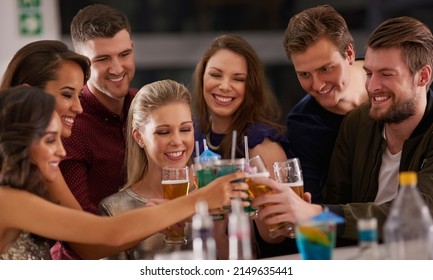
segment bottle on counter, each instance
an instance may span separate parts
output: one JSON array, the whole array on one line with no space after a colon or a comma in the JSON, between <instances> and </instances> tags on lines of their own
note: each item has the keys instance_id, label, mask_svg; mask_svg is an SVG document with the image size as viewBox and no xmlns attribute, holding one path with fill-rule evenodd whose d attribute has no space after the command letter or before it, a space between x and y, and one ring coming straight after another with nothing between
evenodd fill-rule
<instances>
[{"instance_id":1,"label":"bottle on counter","mask_svg":"<svg viewBox=\"0 0 433 280\"><path fill-rule=\"evenodd\" d=\"M196 213L192 219L192 227L193 249L194 259L212 260L216 260L216 244L212 233L213 227L213 220L211 216L208 211L208 204L204 201L199 201L196 205Z\"/></svg>"},{"instance_id":2,"label":"bottle on counter","mask_svg":"<svg viewBox=\"0 0 433 280\"><path fill-rule=\"evenodd\" d=\"M229 260L248 260L252 259L251 233L250 222L247 213L245 212L240 199L233 199L231 208L232 212L229 216L228 232L229 236Z\"/></svg>"},{"instance_id":3,"label":"bottle on counter","mask_svg":"<svg viewBox=\"0 0 433 280\"><path fill-rule=\"evenodd\" d=\"M387 257L391 259L404 259L408 260L417 259L432 259L432 219L428 208L425 202L421 196L417 188L417 176L416 172L401 172L399 178L400 186L398 195L393 203L388 217L384 226L384 240L387 251Z\"/></svg>"},{"instance_id":4,"label":"bottle on counter","mask_svg":"<svg viewBox=\"0 0 433 280\"><path fill-rule=\"evenodd\" d=\"M377 219L373 217L369 218L358 219L357 223L358 233L358 245L359 249L355 259L362 260L376 260L381 258L378 242Z\"/></svg>"}]
</instances>

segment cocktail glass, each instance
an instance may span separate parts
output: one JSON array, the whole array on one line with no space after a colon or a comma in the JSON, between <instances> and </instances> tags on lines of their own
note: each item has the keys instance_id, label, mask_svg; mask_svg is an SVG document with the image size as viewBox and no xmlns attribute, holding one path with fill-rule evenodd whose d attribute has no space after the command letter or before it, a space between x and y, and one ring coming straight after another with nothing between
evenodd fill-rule
<instances>
[{"instance_id":1,"label":"cocktail glass","mask_svg":"<svg viewBox=\"0 0 433 280\"><path fill-rule=\"evenodd\" d=\"M244 172L245 166L245 159L241 158L235 159L220 159L216 158L214 159L201 162L197 160L194 165L194 170L199 189L200 188L205 186L217 178L226 175L230 174L239 170ZM223 220L225 217L224 211L220 211L217 213L213 212L212 216L214 220Z\"/></svg>"},{"instance_id":2,"label":"cocktail glass","mask_svg":"<svg viewBox=\"0 0 433 280\"><path fill-rule=\"evenodd\" d=\"M336 223L331 221L309 221L296 225L296 243L302 259L305 260L331 260L336 238Z\"/></svg>"}]
</instances>

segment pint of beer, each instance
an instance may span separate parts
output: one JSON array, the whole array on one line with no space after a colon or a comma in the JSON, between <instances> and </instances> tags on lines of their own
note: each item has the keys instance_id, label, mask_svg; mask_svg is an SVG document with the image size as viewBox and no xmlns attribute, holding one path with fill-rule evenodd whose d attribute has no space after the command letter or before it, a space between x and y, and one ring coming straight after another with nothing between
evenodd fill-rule
<instances>
[{"instance_id":1,"label":"pint of beer","mask_svg":"<svg viewBox=\"0 0 433 280\"><path fill-rule=\"evenodd\" d=\"M267 186L262 184L258 184L252 181L250 178L259 177L269 177L269 172L268 172L261 174L262 173L251 174L247 174L247 177L245 181L248 185L248 193L251 198L254 199L268 193L272 191L272 189Z\"/></svg>"},{"instance_id":2,"label":"pint of beer","mask_svg":"<svg viewBox=\"0 0 433 280\"><path fill-rule=\"evenodd\" d=\"M297 181L299 182L290 183L286 183L282 184L283 186L290 187L296 194L302 198L303 196L304 190L304 186L303 181Z\"/></svg>"},{"instance_id":3,"label":"pint of beer","mask_svg":"<svg viewBox=\"0 0 433 280\"><path fill-rule=\"evenodd\" d=\"M297 158L292 158L285 161L279 162L275 162L273 165L274 175L277 182L281 183L285 186L290 187L299 197L303 198L304 191L304 187L302 171L299 159ZM295 238L296 236L294 225L291 225L288 234L290 238ZM275 232L279 235L280 233Z\"/></svg>"},{"instance_id":4,"label":"pint of beer","mask_svg":"<svg viewBox=\"0 0 433 280\"><path fill-rule=\"evenodd\" d=\"M161 186L162 184L164 198L170 200L183 196L187 195L189 191L190 182L189 177L189 171L187 166L179 168L164 167L162 173L162 177ZM185 236L185 227L171 226L168 229L168 233L165 238L165 242L169 244L186 244L187 240Z\"/></svg>"},{"instance_id":5,"label":"pint of beer","mask_svg":"<svg viewBox=\"0 0 433 280\"><path fill-rule=\"evenodd\" d=\"M277 182L281 183L285 186L292 188L292 190L302 198L303 196L304 190L303 177L300 162L298 158L292 158L282 162L275 162L273 165L274 175Z\"/></svg>"},{"instance_id":6,"label":"pint of beer","mask_svg":"<svg viewBox=\"0 0 433 280\"><path fill-rule=\"evenodd\" d=\"M163 189L163 194L165 199L169 199L170 200L183 196L187 195L189 191L189 186L190 184L189 179L185 179L187 180L164 180L161 182Z\"/></svg>"}]
</instances>

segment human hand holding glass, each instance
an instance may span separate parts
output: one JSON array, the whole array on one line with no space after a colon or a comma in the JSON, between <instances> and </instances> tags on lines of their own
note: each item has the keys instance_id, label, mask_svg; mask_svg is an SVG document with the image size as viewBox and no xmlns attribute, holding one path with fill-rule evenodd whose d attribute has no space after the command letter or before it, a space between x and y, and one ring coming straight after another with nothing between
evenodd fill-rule
<instances>
[{"instance_id":1,"label":"human hand holding glass","mask_svg":"<svg viewBox=\"0 0 433 280\"><path fill-rule=\"evenodd\" d=\"M247 177L246 180L249 186L249 194L250 198L255 199L269 193L273 193L272 189L264 184L258 183L252 178L260 177L269 178L270 175L266 167L264 162L260 156L256 156L250 159L249 164L246 168ZM268 224L269 237L274 238L281 235L285 235L290 230L294 230L292 224L288 222L282 222L274 224ZM272 204L264 204L258 209L265 207ZM273 214L269 217L277 215ZM256 211L256 215L259 213Z\"/></svg>"},{"instance_id":2,"label":"human hand holding glass","mask_svg":"<svg viewBox=\"0 0 433 280\"><path fill-rule=\"evenodd\" d=\"M196 180L199 188L204 187L217 178L229 174L233 173L237 171L244 171L245 165L245 159L241 158L233 159L219 159L217 158L212 160L201 162L196 161L194 165L194 172L197 179ZM225 216L224 211L218 210L212 210L212 216L215 221L224 220Z\"/></svg>"},{"instance_id":3,"label":"human hand holding glass","mask_svg":"<svg viewBox=\"0 0 433 280\"><path fill-rule=\"evenodd\" d=\"M292 158L285 161L280 162L276 162L273 164L273 168L276 181L283 184L284 186L289 187L300 197L303 198L304 196L304 188L302 171L299 159L297 158ZM288 234L290 238L295 238L296 235L294 225L292 224L288 227L283 228L283 230L288 230ZM280 235L284 235L284 231L278 230L274 234Z\"/></svg>"},{"instance_id":4,"label":"human hand holding glass","mask_svg":"<svg viewBox=\"0 0 433 280\"><path fill-rule=\"evenodd\" d=\"M164 167L162 171L162 179L161 183L162 185L164 198L170 200L183 196L187 195L189 191L190 182L189 175L189 171L187 166L178 168L168 167ZM184 230L184 226L173 226L168 228L168 232L166 235L165 242L169 244L186 244L187 240L186 239Z\"/></svg>"}]
</instances>

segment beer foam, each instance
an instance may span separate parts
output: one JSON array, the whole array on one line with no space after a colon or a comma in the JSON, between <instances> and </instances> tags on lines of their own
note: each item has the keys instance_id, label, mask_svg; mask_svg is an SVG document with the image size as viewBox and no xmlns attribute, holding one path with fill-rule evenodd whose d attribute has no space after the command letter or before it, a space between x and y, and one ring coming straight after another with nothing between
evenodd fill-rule
<instances>
[{"instance_id":1,"label":"beer foam","mask_svg":"<svg viewBox=\"0 0 433 280\"><path fill-rule=\"evenodd\" d=\"M301 181L287 183L283 183L281 184L285 187L298 187L303 186L303 180L299 180Z\"/></svg>"},{"instance_id":2,"label":"beer foam","mask_svg":"<svg viewBox=\"0 0 433 280\"><path fill-rule=\"evenodd\" d=\"M189 180L187 179L183 179L179 180L163 180L162 179L161 184L169 185L167 184L180 184L189 183Z\"/></svg>"},{"instance_id":3,"label":"beer foam","mask_svg":"<svg viewBox=\"0 0 433 280\"><path fill-rule=\"evenodd\" d=\"M268 172L264 172L260 173L248 173L246 174L246 178L264 177L270 177L270 173Z\"/></svg>"}]
</instances>

